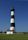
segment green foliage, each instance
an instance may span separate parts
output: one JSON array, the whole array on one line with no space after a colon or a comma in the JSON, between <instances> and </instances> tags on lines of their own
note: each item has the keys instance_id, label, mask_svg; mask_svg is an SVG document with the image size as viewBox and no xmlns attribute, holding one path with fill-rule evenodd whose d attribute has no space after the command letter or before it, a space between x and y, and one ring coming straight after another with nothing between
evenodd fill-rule
<instances>
[{"instance_id":1,"label":"green foliage","mask_svg":"<svg viewBox=\"0 0 28 40\"><path fill-rule=\"evenodd\" d=\"M4 34L0 34L0 40L28 40L28 34L23 35L25 34L14 34L12 35L8 34L10 35Z\"/></svg>"}]
</instances>

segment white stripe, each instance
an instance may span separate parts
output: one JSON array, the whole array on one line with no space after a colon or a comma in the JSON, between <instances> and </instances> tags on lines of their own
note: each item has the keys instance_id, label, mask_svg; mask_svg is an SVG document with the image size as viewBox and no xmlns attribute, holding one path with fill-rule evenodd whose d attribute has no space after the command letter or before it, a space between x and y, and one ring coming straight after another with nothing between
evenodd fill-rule
<instances>
[{"instance_id":1,"label":"white stripe","mask_svg":"<svg viewBox=\"0 0 28 40\"><path fill-rule=\"evenodd\" d=\"M10 23L14 23L14 18L11 18Z\"/></svg>"},{"instance_id":2,"label":"white stripe","mask_svg":"<svg viewBox=\"0 0 28 40\"><path fill-rule=\"evenodd\" d=\"M14 27L10 27L10 30L14 30Z\"/></svg>"},{"instance_id":3,"label":"white stripe","mask_svg":"<svg viewBox=\"0 0 28 40\"><path fill-rule=\"evenodd\" d=\"M11 11L11 16L14 15L14 11Z\"/></svg>"}]
</instances>

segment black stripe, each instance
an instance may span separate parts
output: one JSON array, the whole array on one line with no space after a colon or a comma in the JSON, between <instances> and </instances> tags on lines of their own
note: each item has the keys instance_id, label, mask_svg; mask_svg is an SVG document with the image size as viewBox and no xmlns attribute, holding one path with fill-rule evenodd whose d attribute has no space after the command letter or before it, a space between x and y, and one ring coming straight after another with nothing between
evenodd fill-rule
<instances>
[{"instance_id":1,"label":"black stripe","mask_svg":"<svg viewBox=\"0 0 28 40\"><path fill-rule=\"evenodd\" d=\"M10 17L13 18L14 18L14 14L13 16Z\"/></svg>"},{"instance_id":2,"label":"black stripe","mask_svg":"<svg viewBox=\"0 0 28 40\"><path fill-rule=\"evenodd\" d=\"M15 27L15 23L11 23L11 26Z\"/></svg>"},{"instance_id":3,"label":"black stripe","mask_svg":"<svg viewBox=\"0 0 28 40\"><path fill-rule=\"evenodd\" d=\"M14 11L14 9L11 9L11 11Z\"/></svg>"}]
</instances>

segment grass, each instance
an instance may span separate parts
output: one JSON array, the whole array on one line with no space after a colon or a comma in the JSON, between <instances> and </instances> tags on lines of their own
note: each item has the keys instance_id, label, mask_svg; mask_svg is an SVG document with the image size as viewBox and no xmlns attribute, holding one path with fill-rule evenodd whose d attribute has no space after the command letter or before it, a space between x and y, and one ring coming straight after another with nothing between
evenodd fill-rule
<instances>
[{"instance_id":1,"label":"grass","mask_svg":"<svg viewBox=\"0 0 28 40\"><path fill-rule=\"evenodd\" d=\"M12 35L0 34L0 40L28 40L28 34L14 34Z\"/></svg>"}]
</instances>

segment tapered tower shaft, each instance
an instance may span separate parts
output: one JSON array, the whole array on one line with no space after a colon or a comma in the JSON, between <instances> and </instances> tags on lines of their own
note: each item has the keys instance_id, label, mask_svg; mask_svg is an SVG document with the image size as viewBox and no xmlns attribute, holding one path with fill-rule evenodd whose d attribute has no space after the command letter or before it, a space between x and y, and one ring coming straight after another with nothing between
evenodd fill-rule
<instances>
[{"instance_id":1,"label":"tapered tower shaft","mask_svg":"<svg viewBox=\"0 0 28 40\"><path fill-rule=\"evenodd\" d=\"M10 25L10 31L14 33L15 31L15 14L14 16L15 10L13 9L15 8L11 9L11 14Z\"/></svg>"}]
</instances>

